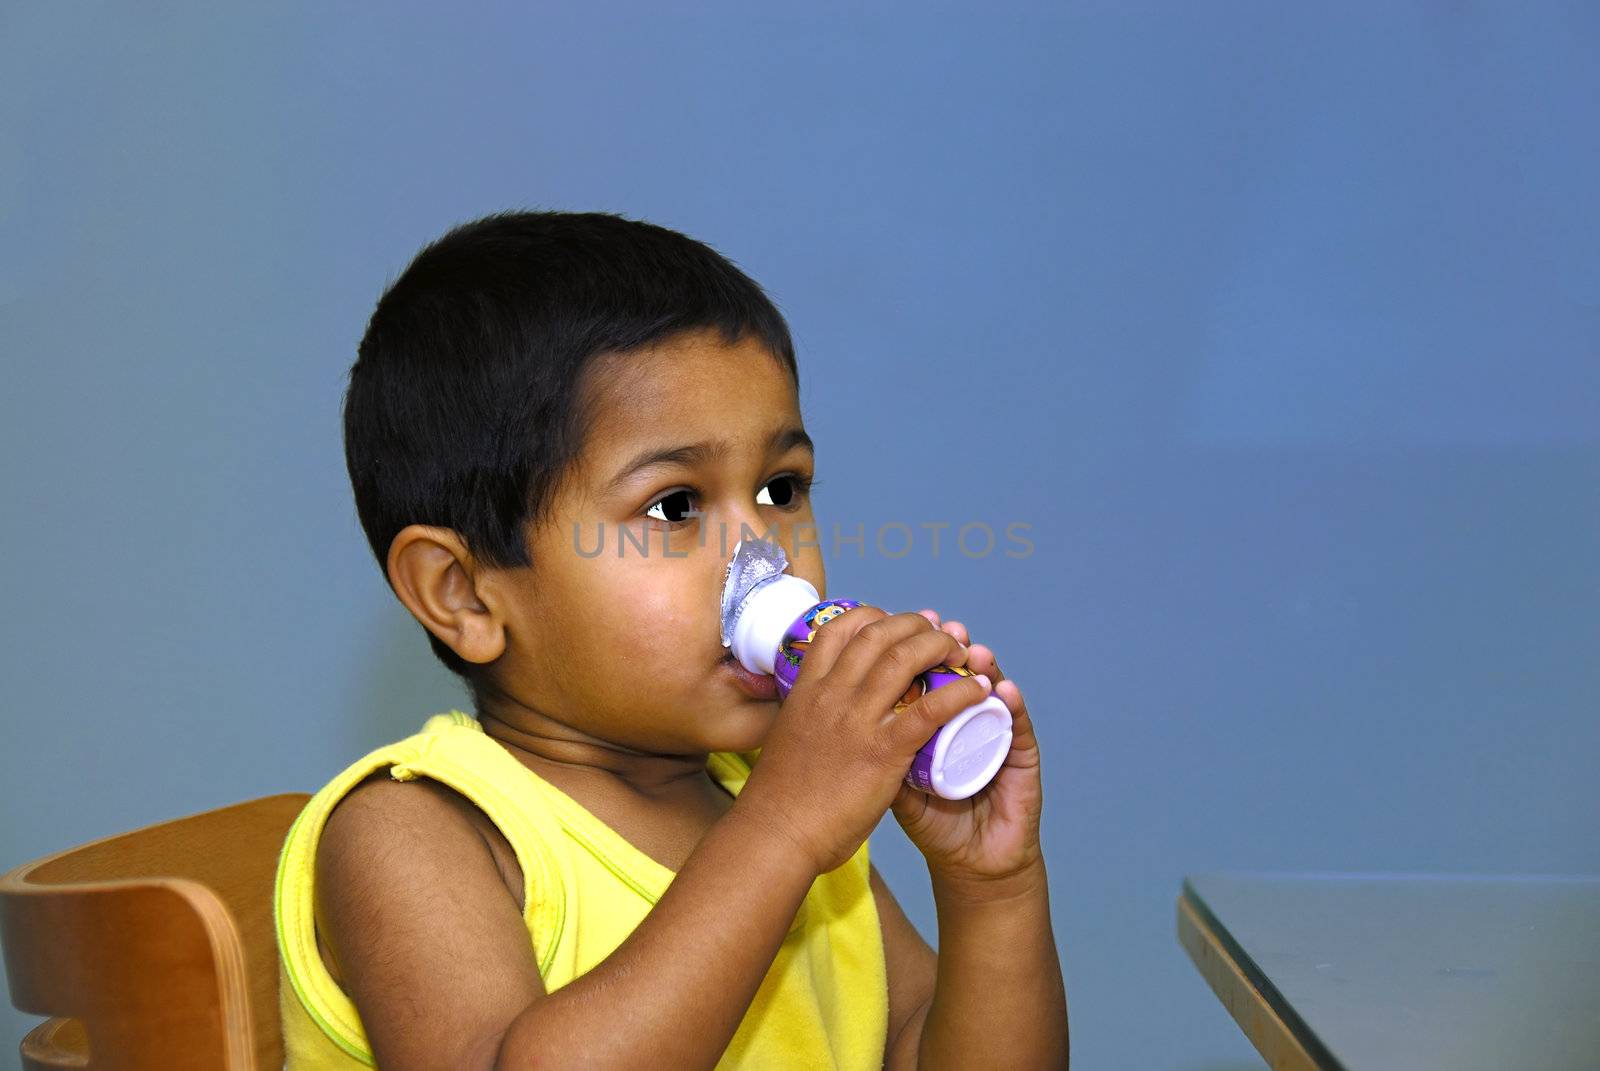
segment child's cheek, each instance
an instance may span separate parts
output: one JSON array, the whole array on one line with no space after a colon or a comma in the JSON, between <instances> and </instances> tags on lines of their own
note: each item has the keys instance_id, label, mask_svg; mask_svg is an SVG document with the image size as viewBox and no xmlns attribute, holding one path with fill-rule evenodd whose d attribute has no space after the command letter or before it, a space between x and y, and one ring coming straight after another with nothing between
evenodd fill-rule
<instances>
[{"instance_id":1,"label":"child's cheek","mask_svg":"<svg viewBox=\"0 0 1600 1071\"><path fill-rule=\"evenodd\" d=\"M661 582L659 575L655 583L638 585L617 591L611 604L618 611L610 616L614 652L626 652L627 663L618 669L631 674L631 667L648 667L651 672L675 675L672 668L690 662L711 662L718 653L713 649L718 639L714 618L714 599L707 594L704 607L697 610L691 593Z\"/></svg>"}]
</instances>

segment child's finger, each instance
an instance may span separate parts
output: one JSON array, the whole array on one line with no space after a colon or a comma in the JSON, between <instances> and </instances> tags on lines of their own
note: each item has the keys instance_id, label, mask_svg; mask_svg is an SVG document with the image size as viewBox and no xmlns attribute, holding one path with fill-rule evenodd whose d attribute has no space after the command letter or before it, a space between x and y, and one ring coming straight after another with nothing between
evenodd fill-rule
<instances>
[{"instance_id":1,"label":"child's finger","mask_svg":"<svg viewBox=\"0 0 1600 1071\"><path fill-rule=\"evenodd\" d=\"M1000 697L1012 714L1013 722L1013 750L1037 748L1036 735L1026 703L1016 682L1011 680L1007 680L994 686L994 693Z\"/></svg>"},{"instance_id":2,"label":"child's finger","mask_svg":"<svg viewBox=\"0 0 1600 1071\"><path fill-rule=\"evenodd\" d=\"M990 677L991 682L997 680L991 672L993 665L992 655L986 650L975 645L967 648L967 655L966 668L975 674L982 674Z\"/></svg>"},{"instance_id":3,"label":"child's finger","mask_svg":"<svg viewBox=\"0 0 1600 1071\"><path fill-rule=\"evenodd\" d=\"M976 673L982 673L989 676L991 680L997 682L1007 678L1001 673L992 650L983 644L973 644L968 647L968 667Z\"/></svg>"},{"instance_id":4,"label":"child's finger","mask_svg":"<svg viewBox=\"0 0 1600 1071\"><path fill-rule=\"evenodd\" d=\"M926 618L937 628L946 632L965 646L969 641L964 627L958 622L953 621L947 622L941 622L940 616L936 610L930 609L922 609L917 612Z\"/></svg>"},{"instance_id":5,"label":"child's finger","mask_svg":"<svg viewBox=\"0 0 1600 1071\"><path fill-rule=\"evenodd\" d=\"M976 674L988 675L995 682L1006 679L1000 670L991 649L985 645L972 643L968 631L962 622L954 620L941 623L940 616L936 610L929 608L916 611L931 621L935 626L948 633L960 643L969 648L966 666Z\"/></svg>"}]
</instances>

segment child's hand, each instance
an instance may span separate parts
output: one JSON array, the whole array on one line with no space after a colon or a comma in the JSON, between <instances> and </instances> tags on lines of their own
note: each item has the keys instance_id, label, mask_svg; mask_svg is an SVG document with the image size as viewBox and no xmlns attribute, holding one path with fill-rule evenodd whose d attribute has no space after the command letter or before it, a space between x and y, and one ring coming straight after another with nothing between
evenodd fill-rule
<instances>
[{"instance_id":1,"label":"child's hand","mask_svg":"<svg viewBox=\"0 0 1600 1071\"><path fill-rule=\"evenodd\" d=\"M1021 878L1040 863L1039 827L1042 798L1039 750L1025 702L1015 682L1004 679L991 650L982 644L968 645L965 669L988 676L1013 717L1013 737L1010 752L994 779L975 795L963 800L949 800L902 785L891 807L897 821L926 859L933 877L980 891L989 883ZM954 621L941 625L938 613L931 609L919 611L935 625L965 645L970 640L964 626Z\"/></svg>"},{"instance_id":2,"label":"child's hand","mask_svg":"<svg viewBox=\"0 0 1600 1071\"><path fill-rule=\"evenodd\" d=\"M735 811L759 819L769 832L786 837L819 874L838 868L856 852L891 806L918 749L941 727L987 694L977 677L966 677L923 694L897 713L892 709L921 672L935 665L966 665L967 651L956 638L912 612L891 615L880 608L862 604L817 627L793 686L766 738L760 757L735 804Z\"/></svg>"}]
</instances>

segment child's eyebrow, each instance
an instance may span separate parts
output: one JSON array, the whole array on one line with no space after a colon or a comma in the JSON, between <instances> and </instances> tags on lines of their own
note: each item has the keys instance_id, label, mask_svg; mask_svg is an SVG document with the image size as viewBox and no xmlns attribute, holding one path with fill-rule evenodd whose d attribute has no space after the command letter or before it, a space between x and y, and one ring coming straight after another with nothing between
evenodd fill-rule
<instances>
[{"instance_id":1,"label":"child's eyebrow","mask_svg":"<svg viewBox=\"0 0 1600 1071\"><path fill-rule=\"evenodd\" d=\"M618 492L627 481L640 470L655 466L689 466L722 460L732 451L732 444L723 439L712 439L699 442L669 447L652 447L640 452L605 483L601 489L601 494L608 497ZM781 453L798 446L814 454L814 443L804 429L797 425L775 430L766 442L766 453L771 454Z\"/></svg>"}]
</instances>

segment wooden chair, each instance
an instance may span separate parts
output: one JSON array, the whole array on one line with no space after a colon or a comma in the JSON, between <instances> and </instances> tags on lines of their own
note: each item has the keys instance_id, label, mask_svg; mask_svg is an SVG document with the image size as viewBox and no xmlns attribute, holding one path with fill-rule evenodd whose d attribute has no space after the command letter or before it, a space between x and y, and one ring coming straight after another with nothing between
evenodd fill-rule
<instances>
[{"instance_id":1,"label":"wooden chair","mask_svg":"<svg viewBox=\"0 0 1600 1071\"><path fill-rule=\"evenodd\" d=\"M305 792L269 796L111 836L22 865L0 877L0 942L13 1005L24 1012L54 1016L29 1033L20 1046L25 1071L132 1069L258 1071L283 1067L276 987L278 965L272 901L278 855L291 824L309 799Z\"/></svg>"}]
</instances>

